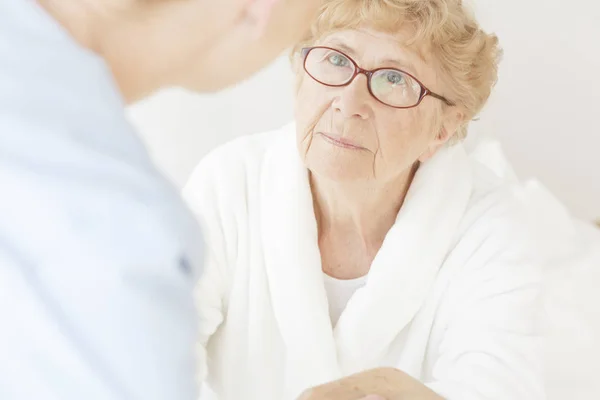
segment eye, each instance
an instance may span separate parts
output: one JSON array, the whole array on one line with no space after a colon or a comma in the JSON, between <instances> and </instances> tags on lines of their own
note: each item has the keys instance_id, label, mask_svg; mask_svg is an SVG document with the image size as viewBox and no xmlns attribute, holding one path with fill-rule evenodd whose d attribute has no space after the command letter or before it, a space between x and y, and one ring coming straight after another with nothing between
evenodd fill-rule
<instances>
[{"instance_id":1,"label":"eye","mask_svg":"<svg viewBox=\"0 0 600 400\"><path fill-rule=\"evenodd\" d=\"M339 67L344 67L348 66L350 62L347 58L342 55L338 53L333 53L328 57L328 61L332 64Z\"/></svg>"},{"instance_id":2,"label":"eye","mask_svg":"<svg viewBox=\"0 0 600 400\"><path fill-rule=\"evenodd\" d=\"M387 81L391 84L395 86L399 85L403 85L406 83L406 79L403 73L392 71L388 71L386 75Z\"/></svg>"}]
</instances>

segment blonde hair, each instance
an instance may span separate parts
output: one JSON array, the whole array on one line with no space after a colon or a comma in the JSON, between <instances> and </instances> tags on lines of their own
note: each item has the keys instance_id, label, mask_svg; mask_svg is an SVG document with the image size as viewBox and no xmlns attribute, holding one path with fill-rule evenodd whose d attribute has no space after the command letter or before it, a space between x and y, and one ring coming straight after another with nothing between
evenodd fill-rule
<instances>
[{"instance_id":1,"label":"blonde hair","mask_svg":"<svg viewBox=\"0 0 600 400\"><path fill-rule=\"evenodd\" d=\"M325 0L321 8L319 16L304 39L294 47L293 57L298 55L301 49L314 43L324 36L338 30L355 29L365 26L387 33L395 34L407 26L412 34L407 45L415 45L422 49L426 49L438 67L441 77L448 90L445 95L465 112L465 121L456 134L456 139L463 139L467 135L468 122L477 116L487 101L497 80L498 68L502 53L496 35L486 33L479 26L474 17L459 0Z\"/></svg>"}]
</instances>

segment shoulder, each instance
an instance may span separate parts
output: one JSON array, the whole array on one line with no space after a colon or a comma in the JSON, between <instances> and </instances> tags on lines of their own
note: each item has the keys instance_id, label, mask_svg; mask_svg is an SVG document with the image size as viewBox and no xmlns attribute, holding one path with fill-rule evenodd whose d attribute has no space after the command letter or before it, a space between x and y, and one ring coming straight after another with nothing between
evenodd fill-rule
<instances>
[{"instance_id":1,"label":"shoulder","mask_svg":"<svg viewBox=\"0 0 600 400\"><path fill-rule=\"evenodd\" d=\"M234 265L238 247L238 239L248 237L243 234L249 229L250 215L259 203L261 180L267 169L265 162L273 150L277 151L282 141L286 143L283 148L291 152L289 142L293 142L293 127L287 126L282 129L241 137L215 149L202 159L193 172L183 191L183 197L203 228L203 237L209 260L216 260L218 265ZM208 261L207 274L212 274L211 269L212 262Z\"/></svg>"},{"instance_id":2,"label":"shoulder","mask_svg":"<svg viewBox=\"0 0 600 400\"><path fill-rule=\"evenodd\" d=\"M519 247L525 252L534 252L546 258L560 252L569 251L564 249L564 244L577 235L572 216L563 204L542 184L534 179L521 180L517 175L497 140L492 137L476 139L467 149L472 174L473 186L471 197L462 222L459 237L487 237L491 240L504 241L506 246Z\"/></svg>"},{"instance_id":3,"label":"shoulder","mask_svg":"<svg viewBox=\"0 0 600 400\"><path fill-rule=\"evenodd\" d=\"M477 237L502 238L509 244L519 239L515 235L527 234L528 229L535 228L534 221L530 221L527 217L529 206L522 184L517 181L507 180L500 177L484 165L474 161L471 165L473 180L473 189L460 228L460 237L465 238Z\"/></svg>"},{"instance_id":4,"label":"shoulder","mask_svg":"<svg viewBox=\"0 0 600 400\"><path fill-rule=\"evenodd\" d=\"M198 236L192 218L177 192L152 165L141 143L125 123L96 124L87 132L65 123L61 126L51 118L21 115L13 109L4 108L0 113L0 185L4 189L0 201L0 236L10 237L11 246L28 255L40 265L60 258L62 265L77 264L86 259L112 265L155 264L169 265L179 252L176 248L183 247L183 238L188 234Z\"/></svg>"},{"instance_id":5,"label":"shoulder","mask_svg":"<svg viewBox=\"0 0 600 400\"><path fill-rule=\"evenodd\" d=\"M540 219L531 214L535 206L526 186L519 182L501 178L483 164L476 162L472 165L473 179L473 191L458 230L454 245L448 257L448 264L452 266L448 272L453 276L452 280L462 288L468 287L467 281L471 283L472 293L485 282L511 282L514 286L527 285L540 285L544 258L544 252L548 251L541 233Z\"/></svg>"},{"instance_id":6,"label":"shoulder","mask_svg":"<svg viewBox=\"0 0 600 400\"><path fill-rule=\"evenodd\" d=\"M293 124L279 129L241 137L216 148L203 158L194 170L183 191L183 195L190 206L197 214L203 214L204 208L214 208L220 204L231 207L235 201L244 202L250 192L257 190L264 168L264 162L272 148L280 145L282 141L289 141L293 128Z\"/></svg>"},{"instance_id":7,"label":"shoulder","mask_svg":"<svg viewBox=\"0 0 600 400\"><path fill-rule=\"evenodd\" d=\"M473 191L462 222L459 236L465 239L478 238L503 244L507 248L518 249L523 253L531 254L536 261L545 263L553 257L561 257L566 253L572 252L571 245L579 235L576 225L569 211L543 184L536 180L518 180L516 176L508 177L489 167L485 162L475 161L471 163L473 177Z\"/></svg>"}]
</instances>

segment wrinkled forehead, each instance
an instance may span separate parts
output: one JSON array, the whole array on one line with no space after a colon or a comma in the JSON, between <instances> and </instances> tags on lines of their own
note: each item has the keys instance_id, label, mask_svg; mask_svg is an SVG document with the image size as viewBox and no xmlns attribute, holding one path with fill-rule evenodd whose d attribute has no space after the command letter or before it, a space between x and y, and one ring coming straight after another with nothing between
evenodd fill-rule
<instances>
[{"instance_id":1,"label":"wrinkled forehead","mask_svg":"<svg viewBox=\"0 0 600 400\"><path fill-rule=\"evenodd\" d=\"M366 69L372 69L384 67L388 67L400 69L410 73L430 83L437 82L436 66L429 48L426 44L414 41L412 32L407 28L393 34L374 30L367 27L361 27L357 29L350 29L331 32L318 39L314 45L329 46L340 50L355 60L359 66Z\"/></svg>"}]
</instances>

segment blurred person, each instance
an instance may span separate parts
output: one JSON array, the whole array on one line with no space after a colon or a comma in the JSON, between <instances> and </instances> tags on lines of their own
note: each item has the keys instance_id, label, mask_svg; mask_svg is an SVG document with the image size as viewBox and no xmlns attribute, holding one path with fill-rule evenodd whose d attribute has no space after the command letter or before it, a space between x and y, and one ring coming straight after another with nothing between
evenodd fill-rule
<instances>
[{"instance_id":1,"label":"blurred person","mask_svg":"<svg viewBox=\"0 0 600 400\"><path fill-rule=\"evenodd\" d=\"M175 189L159 174L124 114L125 106L166 86L179 86L198 91L213 91L230 85L252 74L301 37L318 4L317 0L1 0L0 5L0 297L0 399L5 400L59 399L196 400L197 394L194 345L197 329L191 290L202 271L199 231Z\"/></svg>"},{"instance_id":2,"label":"blurred person","mask_svg":"<svg viewBox=\"0 0 600 400\"><path fill-rule=\"evenodd\" d=\"M209 263L197 291L201 325L200 345L207 353L207 384L219 400L252 399L294 399L304 392L303 399L355 400L371 394L387 399L528 400L544 398L540 319L542 283L537 230L521 186L495 172L491 155L469 151L463 143L469 124L488 100L496 79L501 52L496 36L484 31L460 0L326 0L308 36L296 44L292 58L297 77L295 121L281 129L241 138L213 151L198 165L183 194L204 225Z\"/></svg>"}]
</instances>

